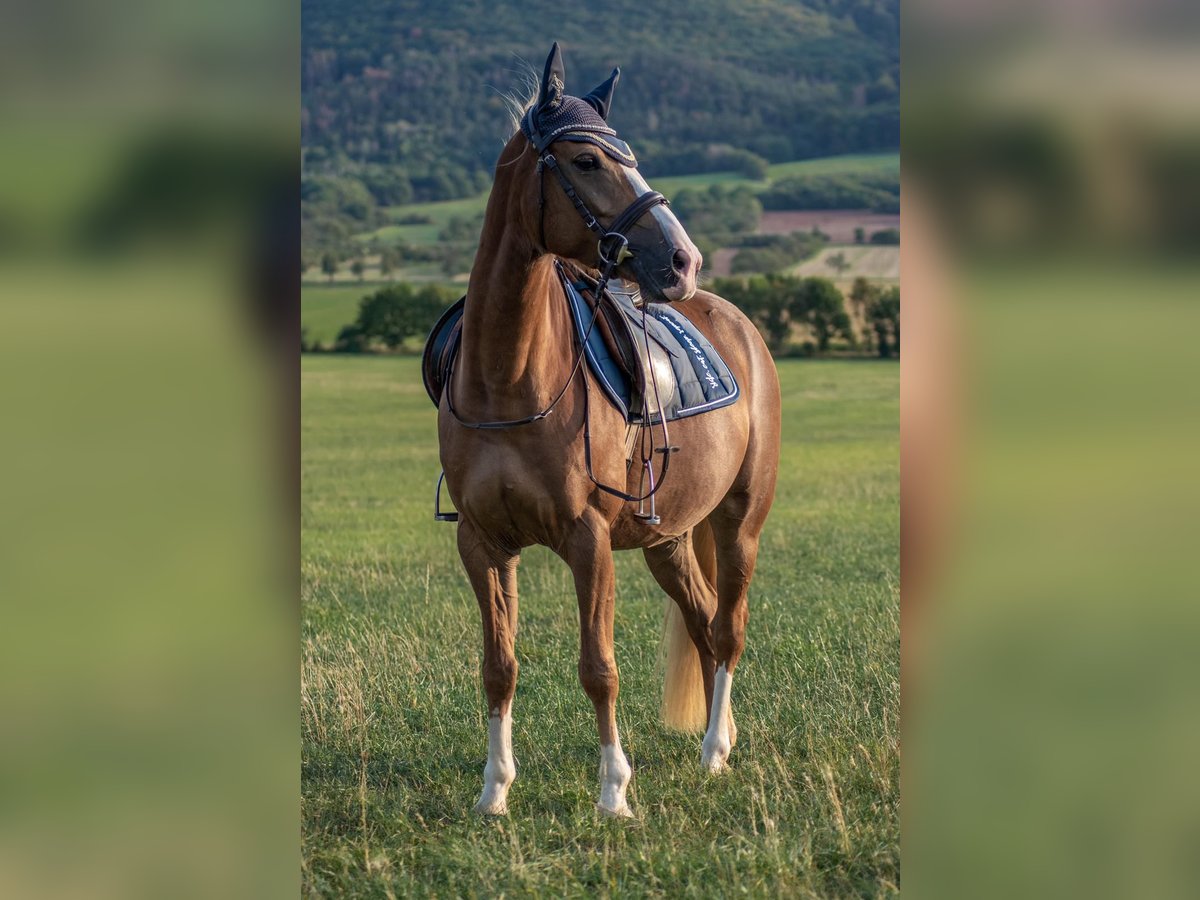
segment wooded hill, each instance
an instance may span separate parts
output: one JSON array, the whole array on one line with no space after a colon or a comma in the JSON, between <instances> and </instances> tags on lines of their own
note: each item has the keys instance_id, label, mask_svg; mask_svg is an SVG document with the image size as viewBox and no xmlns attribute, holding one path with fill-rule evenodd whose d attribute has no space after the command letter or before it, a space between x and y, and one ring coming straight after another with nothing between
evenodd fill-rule
<instances>
[{"instance_id":1,"label":"wooded hill","mask_svg":"<svg viewBox=\"0 0 1200 900\"><path fill-rule=\"evenodd\" d=\"M610 121L636 149L648 175L741 169L774 162L851 152L894 149L899 143L899 0L761 0L751 3L663 0L577 4L536 0L488 3L481 0L303 0L302 137L305 176L353 180L381 206L472 195L488 183L497 153L511 131L501 91L523 92L523 63L539 70L554 39L563 43L569 92L583 94L619 64L623 72Z\"/></svg>"}]
</instances>

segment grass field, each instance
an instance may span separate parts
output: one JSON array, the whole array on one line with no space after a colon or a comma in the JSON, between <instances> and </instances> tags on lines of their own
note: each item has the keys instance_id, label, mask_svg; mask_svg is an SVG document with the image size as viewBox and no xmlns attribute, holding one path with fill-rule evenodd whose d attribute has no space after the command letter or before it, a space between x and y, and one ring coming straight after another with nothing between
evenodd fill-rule
<instances>
[{"instance_id":1,"label":"grass field","mask_svg":"<svg viewBox=\"0 0 1200 900\"><path fill-rule=\"evenodd\" d=\"M302 862L305 893L320 896L832 896L893 894L899 882L898 365L872 362L780 362L785 424L780 484L751 593L747 648L733 690L740 737L728 773L712 779L699 772L700 738L667 731L658 721L660 679L655 665L663 599L637 552L617 554L616 653L622 677L617 719L635 773L628 796L637 818L630 824L596 819L598 751L593 714L576 676L578 625L569 572L549 551L535 547L523 553L514 748L518 767L507 820L484 820L472 814L486 756L485 709L481 691L478 611L455 552L454 526L431 521L433 485L438 469L434 411L419 382L417 361L406 357L302 357L303 436L302 553Z\"/></svg>"},{"instance_id":2,"label":"grass field","mask_svg":"<svg viewBox=\"0 0 1200 900\"><path fill-rule=\"evenodd\" d=\"M792 267L791 273L803 276L820 276L847 282L859 276L878 281L899 281L900 248L896 246L836 246L824 248L813 258ZM841 253L850 267L843 273L838 273L836 269L829 265L829 259Z\"/></svg>"},{"instance_id":3,"label":"grass field","mask_svg":"<svg viewBox=\"0 0 1200 900\"><path fill-rule=\"evenodd\" d=\"M369 279L361 283L342 281L331 285L323 282L307 281L302 284L300 310L301 322L309 341L332 344L343 327L354 322L357 317L360 300L367 295L393 282L387 281L373 281ZM465 284L453 284L438 271L436 277L410 280L420 283L434 282L458 289L465 294ZM395 281L408 280L403 269L396 277Z\"/></svg>"},{"instance_id":4,"label":"grass field","mask_svg":"<svg viewBox=\"0 0 1200 900\"><path fill-rule=\"evenodd\" d=\"M359 284L348 285L344 284L322 285L305 283L301 289L301 322L309 340L330 343L334 340L342 327L356 319L360 299L374 289L375 285Z\"/></svg>"}]
</instances>

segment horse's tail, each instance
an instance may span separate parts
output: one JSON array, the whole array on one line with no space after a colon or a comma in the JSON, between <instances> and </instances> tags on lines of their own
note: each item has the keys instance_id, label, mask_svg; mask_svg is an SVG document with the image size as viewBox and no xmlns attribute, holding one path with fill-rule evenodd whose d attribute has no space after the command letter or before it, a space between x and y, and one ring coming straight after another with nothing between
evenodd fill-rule
<instances>
[{"instance_id":1,"label":"horse's tail","mask_svg":"<svg viewBox=\"0 0 1200 900\"><path fill-rule=\"evenodd\" d=\"M698 732L704 730L707 723L706 700L698 652L689 634L682 614L676 602L667 596L665 609L662 642L665 660L665 672L662 709L663 722L668 726L683 731ZM702 574L715 591L717 572L715 545L711 527L706 519L693 528L692 537L693 549Z\"/></svg>"}]
</instances>

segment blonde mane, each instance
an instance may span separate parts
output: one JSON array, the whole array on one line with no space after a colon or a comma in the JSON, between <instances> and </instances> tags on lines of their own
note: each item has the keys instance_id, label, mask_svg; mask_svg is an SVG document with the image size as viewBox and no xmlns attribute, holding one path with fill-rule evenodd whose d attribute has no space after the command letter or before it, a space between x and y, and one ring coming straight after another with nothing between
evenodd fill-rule
<instances>
[{"instance_id":1,"label":"blonde mane","mask_svg":"<svg viewBox=\"0 0 1200 900\"><path fill-rule=\"evenodd\" d=\"M525 114L534 104L538 98L539 84L538 74L531 65L522 60L519 64L519 68L514 71L520 86L508 91L498 91L510 116L510 137L519 130L521 121Z\"/></svg>"}]
</instances>

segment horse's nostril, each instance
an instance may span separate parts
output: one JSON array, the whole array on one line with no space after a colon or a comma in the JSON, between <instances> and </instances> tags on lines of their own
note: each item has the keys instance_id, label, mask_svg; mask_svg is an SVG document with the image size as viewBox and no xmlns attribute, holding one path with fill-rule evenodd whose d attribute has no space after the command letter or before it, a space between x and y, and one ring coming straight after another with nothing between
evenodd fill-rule
<instances>
[{"instance_id":1,"label":"horse's nostril","mask_svg":"<svg viewBox=\"0 0 1200 900\"><path fill-rule=\"evenodd\" d=\"M692 261L689 255L683 250L675 250L672 257L672 263L675 273L682 275L686 275L691 267Z\"/></svg>"}]
</instances>

